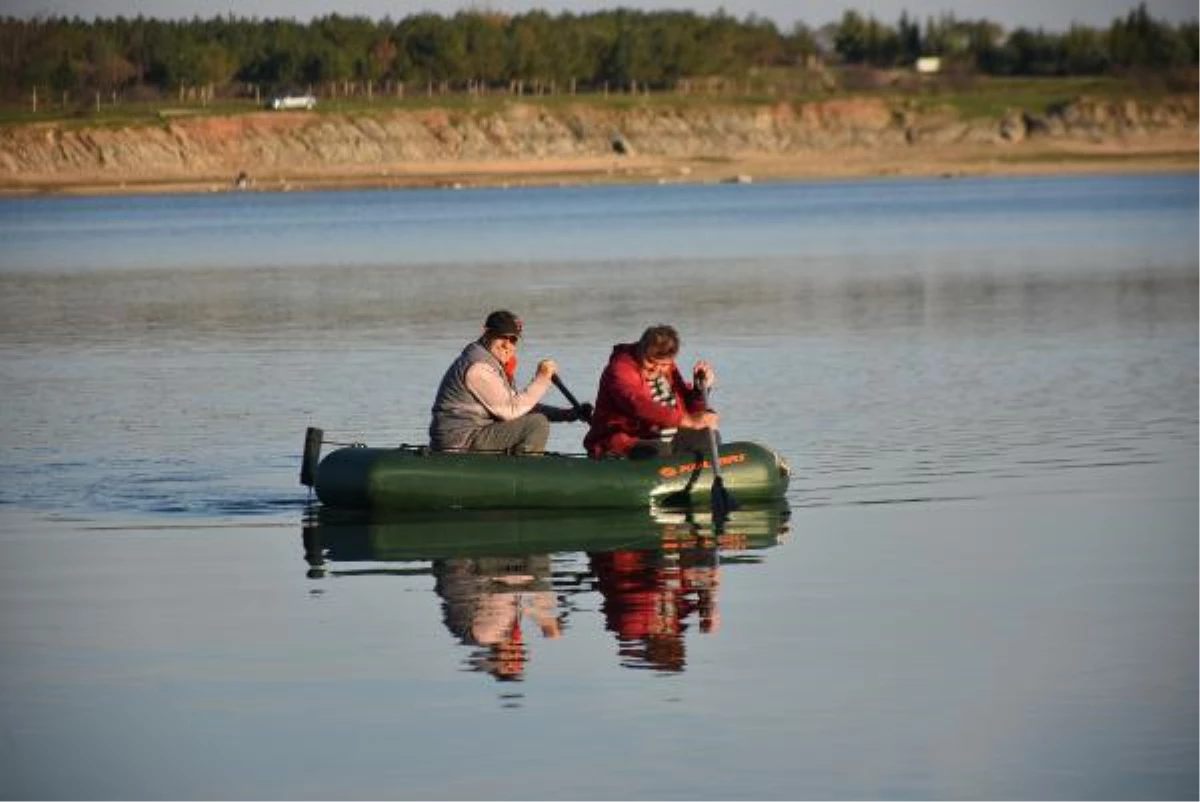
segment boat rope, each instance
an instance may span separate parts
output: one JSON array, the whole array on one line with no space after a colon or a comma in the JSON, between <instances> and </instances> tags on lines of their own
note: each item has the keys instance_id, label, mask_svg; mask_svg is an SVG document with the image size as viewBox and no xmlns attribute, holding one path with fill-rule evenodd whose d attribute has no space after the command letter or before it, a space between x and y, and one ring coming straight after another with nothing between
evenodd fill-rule
<instances>
[{"instance_id":1,"label":"boat rope","mask_svg":"<svg viewBox=\"0 0 1200 802\"><path fill-rule=\"evenodd\" d=\"M514 448L504 449L475 449L464 447L447 448L436 451L427 445L418 445L403 443L398 446L397 450L423 455L435 453L491 454L498 455L523 456L588 457L586 452L532 451L519 451Z\"/></svg>"},{"instance_id":2,"label":"boat rope","mask_svg":"<svg viewBox=\"0 0 1200 802\"><path fill-rule=\"evenodd\" d=\"M533 451L518 451L514 448L504 449L475 449L464 447L441 449L440 453L463 453L509 455L515 456L522 455L538 455L564 457L588 457L587 452ZM322 446L346 447L351 448L366 448L367 444L359 440L337 440L325 438L322 442ZM419 444L401 443L396 449L402 451L422 455L436 453L429 445Z\"/></svg>"}]
</instances>

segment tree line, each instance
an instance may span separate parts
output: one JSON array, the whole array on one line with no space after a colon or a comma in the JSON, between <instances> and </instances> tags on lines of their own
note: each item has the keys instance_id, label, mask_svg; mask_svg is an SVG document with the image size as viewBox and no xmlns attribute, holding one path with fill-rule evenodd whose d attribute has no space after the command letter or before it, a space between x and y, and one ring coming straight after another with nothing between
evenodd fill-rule
<instances>
[{"instance_id":1,"label":"tree line","mask_svg":"<svg viewBox=\"0 0 1200 802\"><path fill-rule=\"evenodd\" d=\"M1194 70L1199 59L1196 20L1174 25L1153 19L1143 4L1103 29L1077 25L1062 34L1020 27L1010 31L988 20L961 20L949 14L920 21L904 13L894 25L854 11L818 29L799 22L787 32L755 14L741 19L719 12L609 10L579 14L536 11L512 15L486 11L462 11L450 17L425 12L397 20L331 14L305 23L290 19L246 19L233 16L175 21L141 17L86 20L78 18L0 18L0 95L10 101L36 93L172 93L200 85L228 95L250 86L437 86L457 89L511 87L514 82L587 89L635 86L664 90L695 79L744 76L766 68L821 68L845 64L885 69L909 67L921 56L940 56L946 68L997 76L1103 75L1135 70Z\"/></svg>"}]
</instances>

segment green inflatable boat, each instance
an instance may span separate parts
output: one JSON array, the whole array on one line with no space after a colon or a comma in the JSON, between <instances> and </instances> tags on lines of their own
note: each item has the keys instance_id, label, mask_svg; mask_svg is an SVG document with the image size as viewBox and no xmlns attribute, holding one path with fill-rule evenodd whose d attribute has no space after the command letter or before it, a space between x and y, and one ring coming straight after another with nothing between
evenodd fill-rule
<instances>
[{"instance_id":1,"label":"green inflatable boat","mask_svg":"<svg viewBox=\"0 0 1200 802\"><path fill-rule=\"evenodd\" d=\"M307 433L300 482L314 489L321 503L332 508L367 510L514 509L623 509L654 507L684 507L709 503L714 476L708 455L698 453L646 460L611 459L594 460L579 456L549 453L534 455L467 452L435 452L420 446L389 448L351 446L338 448L321 458L323 431L311 427ZM771 502L785 497L790 471L787 462L774 451L752 442L729 442L719 449L720 473L725 490L741 504Z\"/></svg>"}]
</instances>

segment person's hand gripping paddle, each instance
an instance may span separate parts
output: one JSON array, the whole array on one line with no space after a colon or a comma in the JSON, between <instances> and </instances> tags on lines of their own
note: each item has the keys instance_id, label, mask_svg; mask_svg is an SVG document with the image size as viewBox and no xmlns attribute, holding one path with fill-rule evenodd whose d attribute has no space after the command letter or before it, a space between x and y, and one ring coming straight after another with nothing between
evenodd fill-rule
<instances>
[{"instance_id":1,"label":"person's hand gripping paddle","mask_svg":"<svg viewBox=\"0 0 1200 802\"><path fill-rule=\"evenodd\" d=\"M559 390L572 406L579 418L586 423L590 423L591 413L590 405L584 405L580 403L565 385L556 373L552 376L551 380L555 387Z\"/></svg>"}]
</instances>

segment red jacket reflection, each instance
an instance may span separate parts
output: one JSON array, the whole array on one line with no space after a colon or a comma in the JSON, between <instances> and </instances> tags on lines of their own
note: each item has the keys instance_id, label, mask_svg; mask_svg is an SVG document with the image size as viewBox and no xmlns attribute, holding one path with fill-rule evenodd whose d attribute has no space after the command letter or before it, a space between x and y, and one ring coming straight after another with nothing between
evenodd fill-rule
<instances>
[{"instance_id":1,"label":"red jacket reflection","mask_svg":"<svg viewBox=\"0 0 1200 802\"><path fill-rule=\"evenodd\" d=\"M684 636L688 618L698 615L702 632L713 632L717 629L716 587L719 580L718 569L711 565L694 565L683 555L647 550L589 554L591 568L597 580L597 587L604 599L602 607L607 629L617 635L624 664L630 667L650 667L668 671L682 671L686 662Z\"/></svg>"}]
</instances>

